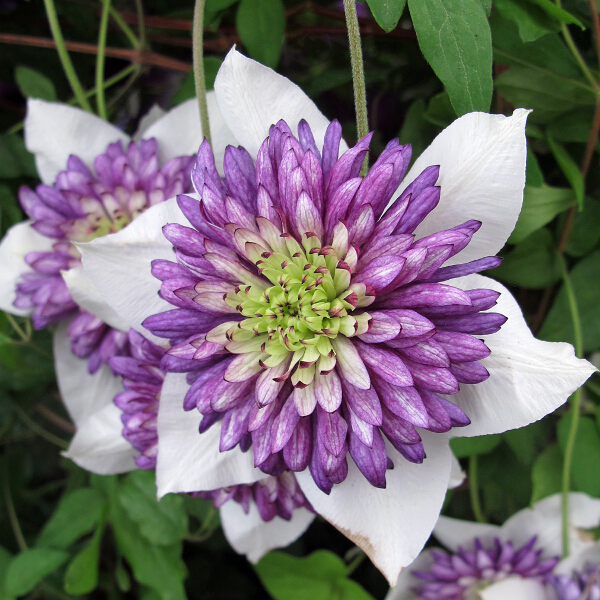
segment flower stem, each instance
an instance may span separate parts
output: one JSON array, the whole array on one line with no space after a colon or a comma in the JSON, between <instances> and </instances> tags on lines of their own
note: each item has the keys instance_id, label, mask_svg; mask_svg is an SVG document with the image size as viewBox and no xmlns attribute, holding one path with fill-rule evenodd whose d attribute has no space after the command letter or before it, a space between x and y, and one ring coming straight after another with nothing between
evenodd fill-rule
<instances>
[{"instance_id":1,"label":"flower stem","mask_svg":"<svg viewBox=\"0 0 600 600\"><path fill-rule=\"evenodd\" d=\"M348 33L351 60L353 84L358 139L361 139L368 134L368 126L366 93L360 34L356 9L355 0L344 0L344 8ZM364 177L368 169L368 153L361 169L361 173Z\"/></svg>"},{"instance_id":2,"label":"flower stem","mask_svg":"<svg viewBox=\"0 0 600 600\"><path fill-rule=\"evenodd\" d=\"M194 12L193 31L193 65L196 95L199 103L200 120L202 133L205 139L211 144L211 140L206 95L206 86L203 57L203 44L204 14L205 0L196 0Z\"/></svg>"},{"instance_id":3,"label":"flower stem","mask_svg":"<svg viewBox=\"0 0 600 600\"><path fill-rule=\"evenodd\" d=\"M146 47L146 31L144 10L142 0L136 0L136 10L138 21L138 28L139 40L138 47L142 49Z\"/></svg>"},{"instance_id":4,"label":"flower stem","mask_svg":"<svg viewBox=\"0 0 600 600\"><path fill-rule=\"evenodd\" d=\"M469 458L469 490L472 510L476 520L480 523L485 523L487 522L483 512L479 496L478 489L477 457L477 455L473 455L472 454Z\"/></svg>"},{"instance_id":5,"label":"flower stem","mask_svg":"<svg viewBox=\"0 0 600 600\"><path fill-rule=\"evenodd\" d=\"M562 541L563 557L569 556L569 500L571 468L573 453L579 424L581 403L581 387L572 394L572 419L564 454L564 460L562 478ZM561 268L563 280L573 326L576 356L581 357L583 352L582 330L576 298L572 286L565 259L561 254L557 254Z\"/></svg>"},{"instance_id":6,"label":"flower stem","mask_svg":"<svg viewBox=\"0 0 600 600\"><path fill-rule=\"evenodd\" d=\"M107 121L107 115L103 83L104 77L105 54L109 12L111 0L103 0L103 5L100 24L98 42L98 48L96 64L96 95L98 115L103 119Z\"/></svg>"},{"instance_id":7,"label":"flower stem","mask_svg":"<svg viewBox=\"0 0 600 600\"><path fill-rule=\"evenodd\" d=\"M27 550L29 550L21 529L10 489L9 476L9 462L8 458L9 446L7 445L4 452L3 469L3 489L6 508L11 526L21 553Z\"/></svg>"},{"instance_id":8,"label":"flower stem","mask_svg":"<svg viewBox=\"0 0 600 600\"><path fill-rule=\"evenodd\" d=\"M118 11L113 8L115 7L109 6L109 12L110 16L128 39L132 47L138 49L141 45L141 41L135 35L131 29L123 19Z\"/></svg>"},{"instance_id":9,"label":"flower stem","mask_svg":"<svg viewBox=\"0 0 600 600\"><path fill-rule=\"evenodd\" d=\"M59 57L66 76L77 100L81 108L89 112L93 112L90 104L85 96L84 91L77 75L66 48L58 20L55 6L53 0L44 0L44 2L49 24Z\"/></svg>"}]
</instances>

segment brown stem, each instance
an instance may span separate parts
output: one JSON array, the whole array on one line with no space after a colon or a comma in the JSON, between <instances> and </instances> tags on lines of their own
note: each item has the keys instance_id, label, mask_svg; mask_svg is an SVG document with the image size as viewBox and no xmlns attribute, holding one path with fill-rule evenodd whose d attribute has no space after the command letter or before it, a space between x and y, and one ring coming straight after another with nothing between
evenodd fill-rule
<instances>
[{"instance_id":1,"label":"brown stem","mask_svg":"<svg viewBox=\"0 0 600 600\"><path fill-rule=\"evenodd\" d=\"M37 403L34 407L35 410L42 415L49 421L71 434L75 433L75 428L73 424L56 414L41 403Z\"/></svg>"},{"instance_id":2,"label":"brown stem","mask_svg":"<svg viewBox=\"0 0 600 600\"><path fill-rule=\"evenodd\" d=\"M108 47L105 52L106 56L114 58L118 58L136 63L144 64L182 72L188 72L191 68L191 63L170 58L148 50L133 50ZM2 33L0 36L0 43L23 45L35 47L51 48L55 48L55 44L52 39L21 35ZM97 45L80 42L64 42L68 51L77 52L88 54L97 54Z\"/></svg>"},{"instance_id":3,"label":"brown stem","mask_svg":"<svg viewBox=\"0 0 600 600\"><path fill-rule=\"evenodd\" d=\"M597 6L594 0L588 0L589 2L590 10L594 27L594 37L595 37L597 53L599 62L600 62L600 18L598 12Z\"/></svg>"}]
</instances>

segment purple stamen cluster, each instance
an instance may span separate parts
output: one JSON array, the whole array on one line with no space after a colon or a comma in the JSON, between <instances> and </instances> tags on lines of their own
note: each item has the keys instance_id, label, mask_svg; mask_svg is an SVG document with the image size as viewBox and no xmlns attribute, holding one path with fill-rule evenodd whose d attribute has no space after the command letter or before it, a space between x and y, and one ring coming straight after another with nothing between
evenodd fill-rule
<instances>
[{"instance_id":1,"label":"purple stamen cluster","mask_svg":"<svg viewBox=\"0 0 600 600\"><path fill-rule=\"evenodd\" d=\"M27 187L21 187L19 197L23 209L32 220L31 226L39 233L56 241L51 252L30 252L26 257L26 261L33 271L25 274L17 286L15 307L31 311L34 325L38 329L75 317L68 330L73 353L82 358L87 358L90 372L94 372L112 356L127 352L127 335L112 329L88 313L81 310L72 298L61 276L61 271L80 266L80 255L72 242L88 241L120 230L146 209L173 196L191 190L190 172L193 164L193 157L177 157L159 168L157 141L152 139L136 143L132 141L124 151L120 142L109 145L105 154L98 156L94 162L95 174L76 156L69 156L66 170L59 173L53 186L39 185L35 191Z\"/></svg>"},{"instance_id":2,"label":"purple stamen cluster","mask_svg":"<svg viewBox=\"0 0 600 600\"><path fill-rule=\"evenodd\" d=\"M162 281L161 296L178 308L148 318L143 325L156 335L170 339L172 346L161 363L165 371L188 372L189 389L184 400L184 410L199 409L201 434L218 421L221 425L220 451L253 446L255 463L265 473L276 476L287 470L302 471L308 466L316 485L326 493L348 476L347 453L372 485L385 488L385 472L391 465L384 436L405 459L419 463L426 456L417 427L440 433L470 423L463 411L443 396L458 393L460 384L477 384L489 376L480 362L490 351L477 336L497 332L506 317L485 311L495 305L499 294L486 288L464 291L442 281L498 266L499 258L489 257L463 265L442 266L466 247L481 224L476 220L417 240L413 231L439 202L438 166L427 167L384 212L410 164L411 149L393 140L363 179L359 174L372 135L367 136L338 158L342 127L335 121L329 125L321 154L306 121L299 124L297 139L283 120L272 127L254 162L245 148L227 147L224 158L224 179L218 174L208 142L202 143L191 179L202 200L179 195L178 204L193 228L168 224L162 231L173 245L177 262L154 260L152 273Z\"/></svg>"},{"instance_id":3,"label":"purple stamen cluster","mask_svg":"<svg viewBox=\"0 0 600 600\"><path fill-rule=\"evenodd\" d=\"M213 502L215 508L219 508L229 500L233 500L241 505L245 513L248 514L251 502L255 502L259 513L263 521L268 522L276 516L288 521L291 519L294 509L304 507L312 511L314 511L300 488L293 473L287 470L276 477L269 476L253 484L239 485L207 492L201 492L196 495Z\"/></svg>"},{"instance_id":4,"label":"purple stamen cluster","mask_svg":"<svg viewBox=\"0 0 600 600\"><path fill-rule=\"evenodd\" d=\"M543 583L559 560L559 558L541 559L542 549L533 550L536 540L535 536L520 548L515 551L511 542L502 542L496 538L491 548L485 548L479 539L474 539L474 550L466 550L459 547L456 553L448 554L439 550L429 551L434 561L428 571L413 571L413 575L424 582L414 589L418 597L427 600L466 600L475 597L474 593L495 582L510 576L535 579Z\"/></svg>"},{"instance_id":5,"label":"purple stamen cluster","mask_svg":"<svg viewBox=\"0 0 600 600\"><path fill-rule=\"evenodd\" d=\"M583 571L573 573L571 577L564 575L551 575L548 579L555 591L557 596L557 600L600 600L600 565L587 564Z\"/></svg>"},{"instance_id":6,"label":"purple stamen cluster","mask_svg":"<svg viewBox=\"0 0 600 600\"><path fill-rule=\"evenodd\" d=\"M123 425L122 435L140 454L134 459L139 469L155 469L158 449L157 419L160 396L165 374L160 368L160 362L166 351L151 342L135 331L130 329L128 339L131 350L131 356L118 356L110 359L110 365L115 374L122 377L124 391L117 394L114 399L114 403L122 412L121 418ZM247 514L251 503L255 501L261 518L265 521L269 521L278 516L286 520L291 519L293 509L301 507L312 508L299 487L294 474L288 471L276 477L268 477L254 484L233 486L210 491L194 492L192 495L213 501L215 508L219 508L230 499L240 503Z\"/></svg>"}]
</instances>

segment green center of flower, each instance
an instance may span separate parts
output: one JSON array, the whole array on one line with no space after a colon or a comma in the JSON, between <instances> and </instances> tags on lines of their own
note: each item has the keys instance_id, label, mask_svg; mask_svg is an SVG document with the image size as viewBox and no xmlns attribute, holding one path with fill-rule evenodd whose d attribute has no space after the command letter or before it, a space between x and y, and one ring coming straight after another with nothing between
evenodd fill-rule
<instances>
[{"instance_id":1,"label":"green center of flower","mask_svg":"<svg viewBox=\"0 0 600 600\"><path fill-rule=\"evenodd\" d=\"M316 235L310 233L302 236L302 245L291 234L285 234L277 251L249 252L261 275L272 284L254 282L236 287L235 291L225 294L224 301L246 318L227 331L227 349L234 353L260 352L269 356L260 361L263 367L275 367L293 353L290 367L298 366L291 378L294 385L307 385L312 381L317 367L320 373L329 372L335 365L335 354L331 341L340 334L349 337L367 332L370 316L365 312L355 313L362 290L350 285L351 275L349 265L338 258L338 252L331 246L322 246Z\"/></svg>"}]
</instances>

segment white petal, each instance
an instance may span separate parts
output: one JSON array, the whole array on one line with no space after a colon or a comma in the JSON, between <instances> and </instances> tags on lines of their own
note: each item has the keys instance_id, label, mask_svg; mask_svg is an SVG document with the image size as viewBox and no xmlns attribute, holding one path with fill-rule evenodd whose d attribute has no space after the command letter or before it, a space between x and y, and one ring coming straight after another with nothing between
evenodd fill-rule
<instances>
[{"instance_id":1,"label":"white petal","mask_svg":"<svg viewBox=\"0 0 600 600\"><path fill-rule=\"evenodd\" d=\"M501 529L499 526L468 521L442 516L441 515L438 520L433 531L434 536L447 548L455 552L459 546L468 549L472 549L474 539L478 538L485 544L491 544L495 538L500 537ZM531 539L533 533L526 539Z\"/></svg>"},{"instance_id":2,"label":"white petal","mask_svg":"<svg viewBox=\"0 0 600 600\"><path fill-rule=\"evenodd\" d=\"M176 308L158 296L161 282L151 275L151 262L155 259L175 260L171 243L163 235L161 227L168 223L177 223L190 226L188 222L177 206L176 199L170 199L149 209L118 233L100 238L88 243L77 244L87 276L93 281L99 293L115 312L131 327L135 329L157 344L164 345L165 339L154 336L140 325L148 316Z\"/></svg>"},{"instance_id":3,"label":"white petal","mask_svg":"<svg viewBox=\"0 0 600 600\"><path fill-rule=\"evenodd\" d=\"M92 375L88 372L87 361L74 356L70 350L70 343L66 332L68 324L64 323L57 328L54 335L54 353L58 385L62 398L69 413L76 426L76 433L68 449L64 454L81 467L98 474L108 474L125 472L136 468L133 457L137 454L131 446L121 435L122 425L120 418L121 412L113 403L114 396L123 389L120 378L113 375L109 367L105 365Z\"/></svg>"},{"instance_id":4,"label":"white petal","mask_svg":"<svg viewBox=\"0 0 600 600\"><path fill-rule=\"evenodd\" d=\"M198 102L195 97L179 105L168 112L142 133L144 139L156 138L159 146L159 157L162 164L175 157L196 154L204 138L200 123ZM207 99L211 137L211 145L214 153L217 167L222 170L224 152L226 145L236 145L236 139L224 120L217 106L215 92L209 91L207 95Z\"/></svg>"},{"instance_id":5,"label":"white petal","mask_svg":"<svg viewBox=\"0 0 600 600\"><path fill-rule=\"evenodd\" d=\"M31 227L31 221L26 221L10 227L0 244L0 309L13 314L22 316L30 314L32 311L15 308L13 304L16 297L16 285L21 275L32 270L24 259L29 252L36 251L51 251L54 240L41 235Z\"/></svg>"},{"instance_id":6,"label":"white petal","mask_svg":"<svg viewBox=\"0 0 600 600\"><path fill-rule=\"evenodd\" d=\"M418 555L428 538L439 515L445 495L450 472L450 453L446 436L442 434L432 434L423 430L422 435L427 457L422 464L414 464L407 461L388 444L387 450L396 467L386 472L387 488L383 490L372 487L349 458L348 478L343 482L334 486L329 496L317 488L308 470L295 474L305 495L317 512L366 552L375 565L393 586L396 582L401 568L409 565Z\"/></svg>"},{"instance_id":7,"label":"white petal","mask_svg":"<svg viewBox=\"0 0 600 600\"><path fill-rule=\"evenodd\" d=\"M526 153L525 122L529 111L518 108L511 117L481 113L470 113L462 116L441 132L415 162L399 188L400 193L428 166L440 165L440 174L437 185L441 186L441 198L439 204L416 230L417 239L458 225L472 219L482 221L482 226L465 249L446 263L448 264L468 262L481 257L494 255L502 248L513 229L521 210L525 180Z\"/></svg>"},{"instance_id":8,"label":"white petal","mask_svg":"<svg viewBox=\"0 0 600 600\"><path fill-rule=\"evenodd\" d=\"M261 557L274 548L286 547L302 535L317 515L303 507L293 510L291 521L287 521L277 516L269 522L262 521L255 502L251 501L248 514L245 514L241 505L233 500L229 500L220 509L221 522L225 536L237 553L246 555L250 562L257 563Z\"/></svg>"},{"instance_id":9,"label":"white petal","mask_svg":"<svg viewBox=\"0 0 600 600\"><path fill-rule=\"evenodd\" d=\"M186 381L186 374L170 374L166 376L162 389L158 415L158 433L159 441L157 465L157 488L159 497L171 492L185 492L208 491L237 484L252 483L265 477L265 474L253 466L254 456L252 449L244 454L238 446L226 452L219 452L219 444L221 425L217 423L204 433L199 435L198 427L202 417L197 410L183 411L183 401L189 385Z\"/></svg>"},{"instance_id":10,"label":"white petal","mask_svg":"<svg viewBox=\"0 0 600 600\"><path fill-rule=\"evenodd\" d=\"M133 140L137 142L143 139L146 139L154 136L145 136L146 131L164 116L167 112L155 103L145 115L140 120L136 131L133 136Z\"/></svg>"},{"instance_id":11,"label":"white petal","mask_svg":"<svg viewBox=\"0 0 600 600\"><path fill-rule=\"evenodd\" d=\"M401 571L395 586L391 588L385 598L385 600L418 600L418 598L412 590L423 581L411 575L413 571L427 571L434 562L429 550L425 550L408 566Z\"/></svg>"},{"instance_id":12,"label":"white petal","mask_svg":"<svg viewBox=\"0 0 600 600\"><path fill-rule=\"evenodd\" d=\"M483 600L506 600L510 598L510 600L547 600L548 597L545 592L545 587L540 583L534 580L521 578L516 576L507 578L479 591L479 597Z\"/></svg>"},{"instance_id":13,"label":"white petal","mask_svg":"<svg viewBox=\"0 0 600 600\"><path fill-rule=\"evenodd\" d=\"M600 564L600 542L596 542L582 550L578 552L572 552L569 556L558 563L553 572L556 574L571 576L574 570L582 571L587 564L591 564L596 565Z\"/></svg>"},{"instance_id":14,"label":"white petal","mask_svg":"<svg viewBox=\"0 0 600 600\"><path fill-rule=\"evenodd\" d=\"M80 307L96 316L112 327L124 331L128 331L128 323L122 318L107 304L82 265L66 271L62 271L62 276L74 300Z\"/></svg>"},{"instance_id":15,"label":"white petal","mask_svg":"<svg viewBox=\"0 0 600 600\"><path fill-rule=\"evenodd\" d=\"M451 469L450 476L448 484L448 489L454 489L460 486L464 482L466 475L461 466L457 458L452 453L451 458Z\"/></svg>"},{"instance_id":16,"label":"white petal","mask_svg":"<svg viewBox=\"0 0 600 600\"><path fill-rule=\"evenodd\" d=\"M488 369L490 376L486 381L475 385L462 384L460 392L447 398L459 406L471 419L471 425L453 429L452 434L459 437L497 433L524 426L540 419L562 405L573 391L583 384L595 369L588 361L575 358L573 347L567 343L541 341L534 338L525 322L518 304L506 288L494 280L478 275L472 275L452 280L451 284L463 289L487 288L501 292L497 305L490 310L507 316L508 320L496 334L481 336L490 349L492 354L480 362Z\"/></svg>"},{"instance_id":17,"label":"white petal","mask_svg":"<svg viewBox=\"0 0 600 600\"><path fill-rule=\"evenodd\" d=\"M295 134L300 119L306 120L311 127L317 147L322 148L325 133L329 122L305 93L294 83L265 66L240 54L233 48L227 55L217 75L215 82L215 89L218 105L224 119L240 143L255 158L260 146L269 133L269 127L283 118L286 122ZM342 140L340 147L343 152L347 147Z\"/></svg>"},{"instance_id":18,"label":"white petal","mask_svg":"<svg viewBox=\"0 0 600 600\"><path fill-rule=\"evenodd\" d=\"M88 112L67 105L29 98L24 130L27 149L34 154L37 169L41 179L46 184L51 185L59 172L65 170L70 155L77 155L88 167L92 167L95 157L105 152L110 143L121 141L126 144L130 141L130 137L111 124Z\"/></svg>"},{"instance_id":19,"label":"white petal","mask_svg":"<svg viewBox=\"0 0 600 600\"><path fill-rule=\"evenodd\" d=\"M502 527L502 538L507 539L513 539L518 544L523 544L534 535L538 537L536 546L545 549L544 556L558 556L562 555L561 524L562 498L559 493L538 501L532 509L525 509L520 511L507 520ZM583 531L597 527L600 523L600 500L590 497L585 494L572 492L569 496L569 528L570 550L571 554L576 554L591 546L593 542L593 537Z\"/></svg>"}]
</instances>

